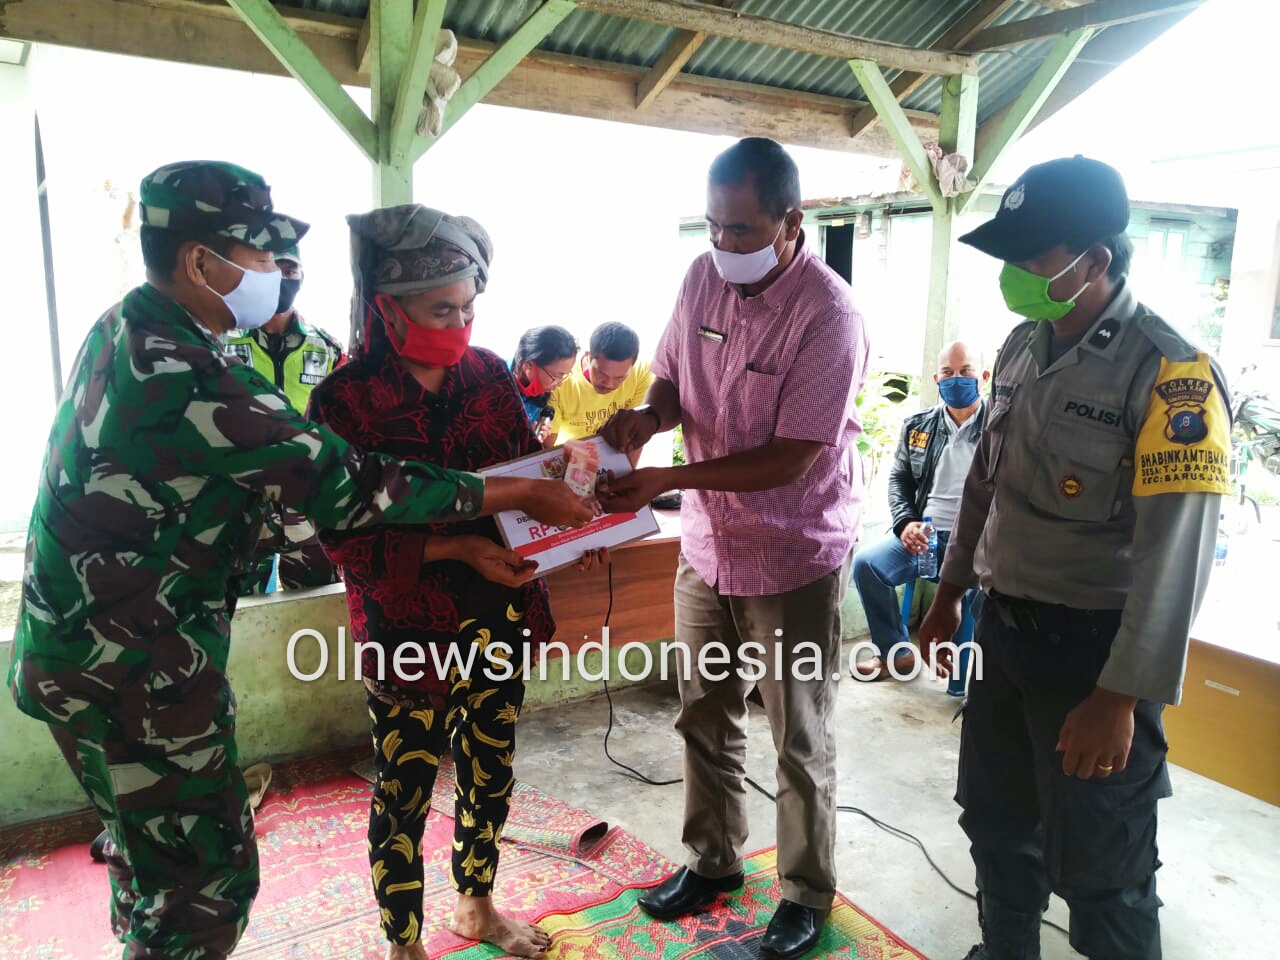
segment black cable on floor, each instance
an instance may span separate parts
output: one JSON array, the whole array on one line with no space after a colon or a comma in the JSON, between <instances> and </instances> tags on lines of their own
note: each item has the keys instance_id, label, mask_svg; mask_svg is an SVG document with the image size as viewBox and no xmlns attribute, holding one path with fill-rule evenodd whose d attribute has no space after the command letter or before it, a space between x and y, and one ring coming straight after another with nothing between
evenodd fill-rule
<instances>
[{"instance_id":1,"label":"black cable on floor","mask_svg":"<svg viewBox=\"0 0 1280 960\"><path fill-rule=\"evenodd\" d=\"M921 840L913 834L880 820L861 808L847 805L837 805L837 811L860 815L893 837L917 846L930 866L952 890L973 901L977 900L977 895L957 885L934 860ZM614 724L614 707L607 680L601 677L608 706L608 722L604 740L604 753L609 760L623 771L628 778L651 786L664 786L682 783L684 778L665 780L654 780L618 760L610 753L608 743ZM608 628L614 601L611 560L607 565L609 603L603 625ZM744 781L759 793L776 804L777 797L748 776ZM1046 918L1042 918L1041 924L1068 936L1068 930ZM609 656L607 649L603 656ZM602 673L607 673L607 669L602 669ZM607 668L607 662L601 666Z\"/></svg>"},{"instance_id":2,"label":"black cable on floor","mask_svg":"<svg viewBox=\"0 0 1280 960\"><path fill-rule=\"evenodd\" d=\"M605 650L603 655L606 659L602 667L602 681L605 695L608 702L608 724L604 738L604 753L611 762L623 770L628 777L644 784L656 786L674 785L682 782L682 778L670 780L654 780L616 759L609 751L609 739L614 726L614 707L606 678L609 652ZM611 559L607 565L608 591L609 602L603 625L606 629L609 625L614 601L612 566Z\"/></svg>"}]
</instances>

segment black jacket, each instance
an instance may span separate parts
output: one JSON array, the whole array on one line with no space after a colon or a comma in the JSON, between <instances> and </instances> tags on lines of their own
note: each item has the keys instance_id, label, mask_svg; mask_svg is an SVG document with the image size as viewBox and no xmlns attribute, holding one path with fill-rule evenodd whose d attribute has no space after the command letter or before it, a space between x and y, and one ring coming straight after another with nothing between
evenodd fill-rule
<instances>
[{"instance_id":1,"label":"black jacket","mask_svg":"<svg viewBox=\"0 0 1280 960\"><path fill-rule=\"evenodd\" d=\"M889 480L889 498L894 534L899 536L907 524L921 520L932 488L935 470L950 434L940 418L947 416L945 404L938 405L912 415L905 420ZM975 429L981 431L986 408L985 402L976 413Z\"/></svg>"}]
</instances>

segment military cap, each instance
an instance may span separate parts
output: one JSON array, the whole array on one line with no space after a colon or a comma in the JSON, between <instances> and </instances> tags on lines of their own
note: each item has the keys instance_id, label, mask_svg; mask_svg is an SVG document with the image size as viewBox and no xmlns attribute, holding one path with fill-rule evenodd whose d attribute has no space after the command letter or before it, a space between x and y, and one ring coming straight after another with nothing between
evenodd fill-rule
<instances>
[{"instance_id":1,"label":"military cap","mask_svg":"<svg viewBox=\"0 0 1280 960\"><path fill-rule=\"evenodd\" d=\"M1033 259L1062 244L1090 245L1124 232L1129 222L1130 207L1123 179L1114 168L1102 162L1078 155L1031 166L1003 195L999 209L993 219L961 237L960 241L998 259L1015 263Z\"/></svg>"},{"instance_id":2,"label":"military cap","mask_svg":"<svg viewBox=\"0 0 1280 960\"><path fill-rule=\"evenodd\" d=\"M298 246L294 244L283 250L275 251L275 258L276 262L285 261L290 261L300 267L303 265Z\"/></svg>"},{"instance_id":3,"label":"military cap","mask_svg":"<svg viewBox=\"0 0 1280 960\"><path fill-rule=\"evenodd\" d=\"M141 223L154 228L206 233L224 237L263 251L280 252L293 248L309 228L308 224L274 211L269 186L260 175L231 163L212 161L187 161L164 166L143 178L140 189Z\"/></svg>"}]
</instances>

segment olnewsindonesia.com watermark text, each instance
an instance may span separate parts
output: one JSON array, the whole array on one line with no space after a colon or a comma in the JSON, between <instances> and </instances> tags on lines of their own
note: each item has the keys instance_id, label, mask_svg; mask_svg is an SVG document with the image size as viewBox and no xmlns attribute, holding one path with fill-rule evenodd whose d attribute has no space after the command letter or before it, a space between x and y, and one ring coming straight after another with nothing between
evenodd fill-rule
<instances>
[{"instance_id":1,"label":"olnewsindonesia.com watermark text","mask_svg":"<svg viewBox=\"0 0 1280 960\"><path fill-rule=\"evenodd\" d=\"M702 679L718 683L735 674L747 683L789 675L799 681L840 680L840 662L826 667L821 647L813 641L801 641L789 650L781 643L772 644L772 652L761 641L744 641L733 651L720 640L704 644L694 653L687 643L677 640L660 641L655 658L654 645L633 640L617 648L616 657L611 655L610 628L605 626L598 641L587 640L574 654L563 641L539 643L536 658L527 639L518 664L513 662L517 650L505 642L473 643L407 643L397 646L390 658L380 644L348 643L346 627L337 627L336 651L332 656L328 639L319 629L301 628L289 638L286 653L289 671L298 681L312 682L328 674L331 659L335 662L338 680L363 679L363 663L366 652L375 659L374 676L380 680L400 678L414 683L428 676L466 680L479 674L494 682L508 681L520 671L527 682L536 672L539 680L549 680L550 654L559 653L561 680L611 681L619 677L630 682L675 678L690 679L695 668ZM916 657L910 670L898 671L894 659L912 651L906 642L896 644L882 666L897 680L911 680L923 673L937 680L924 657ZM867 639L850 646L844 656L846 671L862 681L876 677L861 654L878 655L878 649ZM970 654L973 676L982 677L982 650L972 642L959 645L949 641L935 646L935 656L959 665L962 650ZM298 667L298 653L306 641L315 643L319 653L318 665L309 672ZM601 657L597 667L588 661L596 653ZM773 631L781 639L782 630Z\"/></svg>"}]
</instances>

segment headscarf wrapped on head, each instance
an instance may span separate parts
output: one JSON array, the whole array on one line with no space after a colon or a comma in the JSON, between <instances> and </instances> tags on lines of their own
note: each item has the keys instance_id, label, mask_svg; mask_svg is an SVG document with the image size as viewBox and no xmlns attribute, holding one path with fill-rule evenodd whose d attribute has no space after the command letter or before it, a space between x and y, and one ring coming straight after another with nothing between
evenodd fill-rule
<instances>
[{"instance_id":1,"label":"headscarf wrapped on head","mask_svg":"<svg viewBox=\"0 0 1280 960\"><path fill-rule=\"evenodd\" d=\"M350 347L353 354L368 353L371 342L382 340L380 323L368 324L377 294L397 296L413 295L470 278L476 279L477 292L483 292L493 252L492 240L481 225L468 217L455 217L418 204L406 204L346 217L351 230L351 260L354 284L351 314Z\"/></svg>"}]
</instances>

